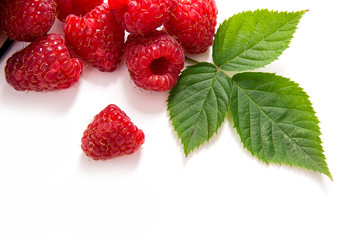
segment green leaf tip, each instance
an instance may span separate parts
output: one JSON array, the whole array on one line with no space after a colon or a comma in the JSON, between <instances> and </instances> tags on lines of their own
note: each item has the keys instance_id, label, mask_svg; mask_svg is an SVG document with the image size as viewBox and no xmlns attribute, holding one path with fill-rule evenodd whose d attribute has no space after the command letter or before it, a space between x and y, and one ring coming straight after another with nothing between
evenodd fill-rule
<instances>
[{"instance_id":1,"label":"green leaf tip","mask_svg":"<svg viewBox=\"0 0 360 240\"><path fill-rule=\"evenodd\" d=\"M237 74L233 76L233 89L230 107L234 125L246 149L259 159L267 163L275 163L301 167L321 173L333 179L326 162L321 143L319 122L312 107L312 105L307 94L295 83L286 78L274 74L257 72L247 72Z\"/></svg>"}]
</instances>

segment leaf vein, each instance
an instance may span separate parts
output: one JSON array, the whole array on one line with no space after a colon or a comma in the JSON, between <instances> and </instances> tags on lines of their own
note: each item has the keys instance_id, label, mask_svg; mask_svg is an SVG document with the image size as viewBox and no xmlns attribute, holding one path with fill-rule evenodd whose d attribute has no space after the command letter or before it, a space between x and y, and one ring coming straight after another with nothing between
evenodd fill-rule
<instances>
[{"instance_id":1,"label":"leaf vein","mask_svg":"<svg viewBox=\"0 0 360 240\"><path fill-rule=\"evenodd\" d=\"M174 108L179 104L183 103L185 101L195 97L202 94L202 92L208 89L210 87L204 87L204 88L195 93L196 94L190 95L190 96L179 101L175 104L170 107L173 108ZM180 114L181 113L191 107L197 104L197 102L194 102L194 103L190 105L186 108L184 108L180 113L179 111L176 115Z\"/></svg>"},{"instance_id":2,"label":"leaf vein","mask_svg":"<svg viewBox=\"0 0 360 240\"><path fill-rule=\"evenodd\" d=\"M315 130L311 129L310 129L296 125L293 123L294 124L282 122L281 123L279 122L275 122L278 124L287 125L301 129L313 132L314 133L319 134L319 132ZM314 123L313 121L310 122Z\"/></svg>"}]
</instances>

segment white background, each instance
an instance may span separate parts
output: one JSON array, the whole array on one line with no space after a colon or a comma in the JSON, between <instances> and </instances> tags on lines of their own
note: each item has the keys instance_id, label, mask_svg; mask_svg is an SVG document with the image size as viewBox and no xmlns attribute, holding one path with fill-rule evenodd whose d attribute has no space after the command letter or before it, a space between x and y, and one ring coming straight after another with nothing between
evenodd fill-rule
<instances>
[{"instance_id":1,"label":"white background","mask_svg":"<svg viewBox=\"0 0 360 240\"><path fill-rule=\"evenodd\" d=\"M6 59L15 51L24 47L25 43L16 43L0 64L0 239L8 240L19 239L55 240L72 239L178 240L293 239L360 239L360 182L359 125L360 79L359 75L360 37L358 10L354 0L332 1L309 0L295 1L280 0L266 1L254 0L248 1L218 0L218 23L240 11L262 8L287 11L310 10L303 16L290 46L279 59L261 70L285 76L300 84L309 95L321 123L323 145L329 168L334 178L333 182L325 176L306 170L275 165L268 166L251 156L245 149L228 120L208 143L187 157L183 154L181 144L172 128L166 108L167 93L150 92L137 88L130 79L123 63L114 73L102 73L90 66L86 67L79 84L70 89L53 93L17 92L6 83L3 71ZM96 162L85 157L80 148L82 133L95 114L111 103L118 104L146 134L146 140L141 149L133 155L108 161ZM51 32L61 32L61 24L57 21ZM194 58L211 61L209 53Z\"/></svg>"}]
</instances>

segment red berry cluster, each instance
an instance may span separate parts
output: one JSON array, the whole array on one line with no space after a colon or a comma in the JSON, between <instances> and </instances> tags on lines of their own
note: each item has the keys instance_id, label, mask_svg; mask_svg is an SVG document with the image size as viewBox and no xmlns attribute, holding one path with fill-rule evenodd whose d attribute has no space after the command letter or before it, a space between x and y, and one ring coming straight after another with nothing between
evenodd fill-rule
<instances>
[{"instance_id":1,"label":"red berry cluster","mask_svg":"<svg viewBox=\"0 0 360 240\"><path fill-rule=\"evenodd\" d=\"M179 75L184 65L184 52L195 53L201 53L205 51L212 45L215 31L217 13L217 9L214 0L109 0L109 5L112 10L122 21L125 30L130 33L125 44L124 53L124 59L128 68L131 77L137 86L147 89L158 91L165 91L171 89L176 83ZM160 26L164 26L162 30L157 30Z\"/></svg>"},{"instance_id":2,"label":"red berry cluster","mask_svg":"<svg viewBox=\"0 0 360 240\"><path fill-rule=\"evenodd\" d=\"M0 5L0 28L8 37L18 41L32 42L23 49L15 53L7 60L5 68L5 79L15 89L21 91L55 91L71 87L78 82L83 71L83 61L102 71L113 72L124 59L130 75L136 85L145 89L157 91L167 91L175 85L183 67L185 58L184 52L193 53L201 53L205 51L212 45L215 32L217 9L214 0L109 0L105 2L101 0L1 0ZM82 140L82 148L86 155L96 160L101 159L107 159L134 152L144 141L144 135L116 105L110 105L95 117L94 122L89 125ZM48 33L56 18L64 22L63 33ZM78 58L72 57L72 52L76 53Z\"/></svg>"}]
</instances>

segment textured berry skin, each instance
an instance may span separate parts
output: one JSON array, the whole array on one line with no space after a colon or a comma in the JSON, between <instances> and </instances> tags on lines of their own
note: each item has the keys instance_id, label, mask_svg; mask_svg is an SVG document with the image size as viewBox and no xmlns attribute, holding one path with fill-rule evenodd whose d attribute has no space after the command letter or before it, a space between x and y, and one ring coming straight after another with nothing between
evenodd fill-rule
<instances>
[{"instance_id":1,"label":"textured berry skin","mask_svg":"<svg viewBox=\"0 0 360 240\"><path fill-rule=\"evenodd\" d=\"M17 90L22 91L35 91L39 92L54 91L68 88L78 82L83 69L83 64L79 59L71 58L67 49L64 43L64 37L59 34L52 33L44 36L39 37L23 49L15 53L7 60L5 68L5 77L7 82Z\"/></svg>"},{"instance_id":2,"label":"textured berry skin","mask_svg":"<svg viewBox=\"0 0 360 240\"><path fill-rule=\"evenodd\" d=\"M164 26L168 33L174 36L183 47L186 52L194 54L205 52L213 43L218 12L215 0L180 0L177 8L173 12L170 18L170 20L165 23Z\"/></svg>"},{"instance_id":3,"label":"textured berry skin","mask_svg":"<svg viewBox=\"0 0 360 240\"><path fill-rule=\"evenodd\" d=\"M67 43L78 55L89 62L95 67L102 71L110 72L115 70L121 61L124 42L124 30L120 24L118 24L111 11L107 3L104 3L94 9L83 17L72 15L67 16L64 26L64 30Z\"/></svg>"},{"instance_id":4,"label":"textured berry skin","mask_svg":"<svg viewBox=\"0 0 360 240\"><path fill-rule=\"evenodd\" d=\"M57 6L57 17L59 20L64 22L67 16L71 14L73 14L79 16L84 16L89 12L95 8L97 6L102 4L104 0L56 0Z\"/></svg>"},{"instance_id":5,"label":"textured berry skin","mask_svg":"<svg viewBox=\"0 0 360 240\"><path fill-rule=\"evenodd\" d=\"M133 153L140 148L140 146L144 143L145 137L143 131L137 128L137 126L133 124L131 120L120 108L113 104L110 104L98 114L97 114L84 132L81 142L81 147L84 153L89 157L95 160L106 160L115 158L124 155L128 155Z\"/></svg>"},{"instance_id":6,"label":"textured berry skin","mask_svg":"<svg viewBox=\"0 0 360 240\"><path fill-rule=\"evenodd\" d=\"M171 89L176 83L180 73L184 65L184 53L179 43L172 37L165 32L161 31L156 31L144 36L140 35L129 35L125 44L124 57L129 72L136 85L145 89L159 91L165 91Z\"/></svg>"},{"instance_id":7,"label":"textured berry skin","mask_svg":"<svg viewBox=\"0 0 360 240\"><path fill-rule=\"evenodd\" d=\"M54 23L56 14L56 5L55 0L0 0L0 24L3 31L7 36L13 39L20 41L31 41L38 37L46 34Z\"/></svg>"},{"instance_id":8,"label":"textured berry skin","mask_svg":"<svg viewBox=\"0 0 360 240\"><path fill-rule=\"evenodd\" d=\"M178 0L109 0L109 4L112 9L122 9L124 12L124 21L125 29L129 32L135 34L145 34L149 33L153 31L157 28L163 25L169 18L171 12L175 9L178 4Z\"/></svg>"},{"instance_id":9,"label":"textured berry skin","mask_svg":"<svg viewBox=\"0 0 360 240\"><path fill-rule=\"evenodd\" d=\"M129 0L108 0L108 3L111 10L118 24L121 24L124 29L125 29L124 16L125 12L127 11L127 7Z\"/></svg>"}]
</instances>

